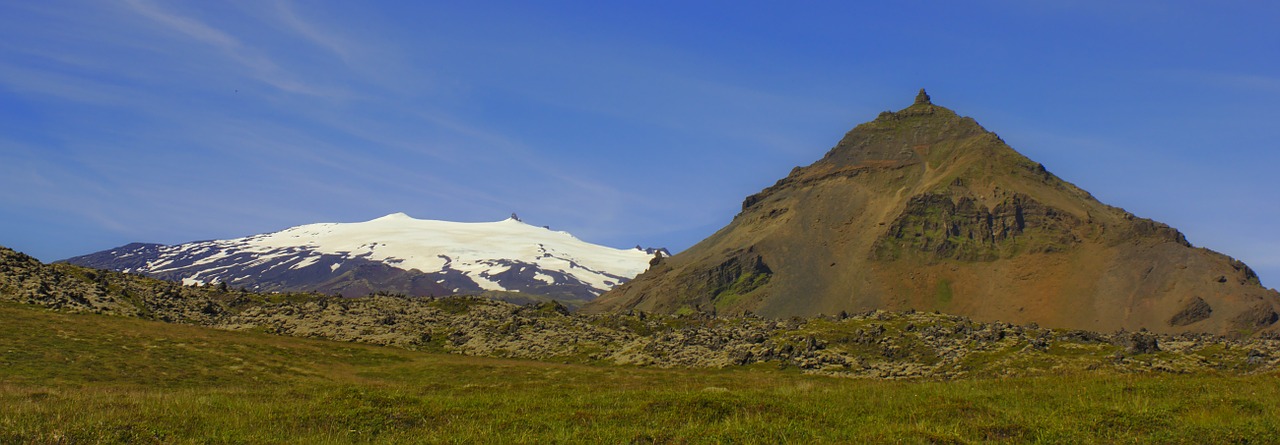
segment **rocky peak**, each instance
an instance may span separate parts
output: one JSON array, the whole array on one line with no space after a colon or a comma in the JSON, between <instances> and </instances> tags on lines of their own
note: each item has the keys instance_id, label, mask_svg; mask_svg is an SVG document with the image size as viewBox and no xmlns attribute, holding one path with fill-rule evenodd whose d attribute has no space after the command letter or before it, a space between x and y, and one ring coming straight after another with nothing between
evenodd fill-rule
<instances>
[{"instance_id":1,"label":"rocky peak","mask_svg":"<svg viewBox=\"0 0 1280 445\"><path fill-rule=\"evenodd\" d=\"M744 200L742 212L724 229L592 302L587 311L630 309L671 313L695 311L754 314L775 318L879 309L921 308L993 320L1014 320L1074 329L1147 329L1165 332L1205 332L1231 336L1280 331L1280 294L1262 288L1247 267L1224 255L1191 247L1175 229L1104 204L1018 152L974 120L932 103L927 93L920 90L914 104L853 128L819 162L795 169L779 182Z\"/></svg>"},{"instance_id":2,"label":"rocky peak","mask_svg":"<svg viewBox=\"0 0 1280 445\"><path fill-rule=\"evenodd\" d=\"M931 99L924 88L921 88L918 93L914 101L914 105L931 105Z\"/></svg>"},{"instance_id":3,"label":"rocky peak","mask_svg":"<svg viewBox=\"0 0 1280 445\"><path fill-rule=\"evenodd\" d=\"M891 167L917 163L931 154L941 154L939 150L949 151L961 145L950 143L990 134L971 118L961 116L949 109L933 104L927 93L922 89L917 96L913 105L898 111L884 111L873 121L859 125L847 133L816 165L843 167Z\"/></svg>"}]
</instances>

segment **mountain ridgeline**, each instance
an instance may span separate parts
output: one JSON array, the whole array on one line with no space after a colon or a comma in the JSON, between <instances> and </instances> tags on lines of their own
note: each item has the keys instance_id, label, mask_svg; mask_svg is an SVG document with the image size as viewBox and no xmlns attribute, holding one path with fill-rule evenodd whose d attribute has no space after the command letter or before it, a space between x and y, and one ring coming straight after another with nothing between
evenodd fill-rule
<instances>
[{"instance_id":1,"label":"mountain ridgeline","mask_svg":"<svg viewBox=\"0 0 1280 445\"><path fill-rule=\"evenodd\" d=\"M1256 275L1244 263L1207 249L1193 247L1178 230L1102 203L1018 152L974 120L935 104L922 89L914 104L897 112L886 112L848 132L820 161L798 168L772 186L744 200L741 213L715 234L591 302L584 311L599 312L631 309L664 313L698 312L728 314L752 313L769 317L829 315L878 309L939 311L980 319L1102 331L1146 329L1161 332L1204 332L1236 335L1277 330L1280 293L1262 287Z\"/></svg>"},{"instance_id":2,"label":"mountain ridgeline","mask_svg":"<svg viewBox=\"0 0 1280 445\"><path fill-rule=\"evenodd\" d=\"M575 307L643 271L655 255L666 255L665 249L616 249L584 242L567 233L527 224L515 216L498 222L468 223L415 219L401 212L359 223L320 223L293 227L282 231L234 239L193 242L171 246L137 243L65 260L74 265L134 273L189 284L224 284L265 292L316 292L354 297L380 292L422 296L489 293L503 300L530 301L546 297Z\"/></svg>"}]
</instances>

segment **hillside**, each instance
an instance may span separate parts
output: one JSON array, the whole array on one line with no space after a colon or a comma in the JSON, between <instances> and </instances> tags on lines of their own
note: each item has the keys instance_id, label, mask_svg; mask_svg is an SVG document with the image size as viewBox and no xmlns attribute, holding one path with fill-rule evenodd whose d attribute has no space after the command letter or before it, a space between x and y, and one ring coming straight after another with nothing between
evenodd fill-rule
<instances>
[{"instance_id":1,"label":"hillside","mask_svg":"<svg viewBox=\"0 0 1280 445\"><path fill-rule=\"evenodd\" d=\"M566 362L665 367L718 368L767 363L822 375L883 378L957 378L994 375L1021 376L1090 370L1113 370L1123 372L1233 373L1246 374L1273 372L1280 364L1280 341L1268 336L1232 339L1205 335L1156 335L1145 332L1098 333L975 321L964 317L932 313L879 311L809 319L771 320L754 317L667 316L635 312L587 316L572 314L555 302L521 306L478 297L420 298L387 295L347 298L310 294L259 294L217 286L188 286L117 272L93 270L66 264L46 265L19 253L0 247L0 301L72 312L82 312L218 328L365 343L456 354Z\"/></svg>"},{"instance_id":2,"label":"hillside","mask_svg":"<svg viewBox=\"0 0 1280 445\"><path fill-rule=\"evenodd\" d=\"M279 443L508 442L627 443L924 442L1150 442L1173 443L1265 442L1277 435L1275 377L1280 365L1280 340L1266 336L1233 339L1200 334L1098 333L974 321L963 317L919 312L876 312L780 321L753 317L667 316L637 312L591 316L570 314L556 302L522 307L485 298L336 297L311 294L256 294L215 285L186 286L144 277L65 264L46 265L18 252L0 248L0 412L0 443Z\"/></svg>"},{"instance_id":3,"label":"hillside","mask_svg":"<svg viewBox=\"0 0 1280 445\"><path fill-rule=\"evenodd\" d=\"M594 313L631 310L667 313L756 314L767 317L810 316L874 310L934 310L983 320L1041 324L1050 327L1103 331L1147 329L1158 332L1201 332L1244 335L1277 329L1280 293L1262 287L1254 273L1244 263L1210 250L1191 246L1178 230L1102 203L1024 156L975 121L936 104L922 90L913 105L896 112L887 111L848 132L821 160L792 172L772 186L744 200L741 213L715 234L590 303L584 310Z\"/></svg>"}]
</instances>

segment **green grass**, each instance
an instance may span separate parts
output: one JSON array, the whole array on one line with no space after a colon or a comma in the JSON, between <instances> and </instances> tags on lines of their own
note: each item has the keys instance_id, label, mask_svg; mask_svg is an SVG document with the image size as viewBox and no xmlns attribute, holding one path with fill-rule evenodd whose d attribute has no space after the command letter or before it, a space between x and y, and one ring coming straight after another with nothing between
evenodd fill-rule
<instances>
[{"instance_id":1,"label":"green grass","mask_svg":"<svg viewBox=\"0 0 1280 445\"><path fill-rule=\"evenodd\" d=\"M941 305L949 304L953 298L953 292L948 279L940 279L936 287L935 294L937 302Z\"/></svg>"},{"instance_id":2,"label":"green grass","mask_svg":"<svg viewBox=\"0 0 1280 445\"><path fill-rule=\"evenodd\" d=\"M851 380L812 376L764 365L716 370L664 370L629 367L574 365L455 356L242 332L230 332L104 316L63 314L20 305L0 304L0 439L0 443L863 443L867 442L940 443L1274 443L1280 435L1280 389L1274 374L1239 377L1089 373L1035 378L934 381Z\"/></svg>"},{"instance_id":3,"label":"green grass","mask_svg":"<svg viewBox=\"0 0 1280 445\"><path fill-rule=\"evenodd\" d=\"M749 272L741 275L732 283L715 292L713 298L713 304L718 310L722 310L730 308L741 300L742 296L766 284L769 280L771 274L763 273L753 273Z\"/></svg>"},{"instance_id":4,"label":"green grass","mask_svg":"<svg viewBox=\"0 0 1280 445\"><path fill-rule=\"evenodd\" d=\"M476 297L462 297L448 297L437 299L427 305L434 307L451 314L461 314L469 312L472 307L484 303L486 300Z\"/></svg>"}]
</instances>

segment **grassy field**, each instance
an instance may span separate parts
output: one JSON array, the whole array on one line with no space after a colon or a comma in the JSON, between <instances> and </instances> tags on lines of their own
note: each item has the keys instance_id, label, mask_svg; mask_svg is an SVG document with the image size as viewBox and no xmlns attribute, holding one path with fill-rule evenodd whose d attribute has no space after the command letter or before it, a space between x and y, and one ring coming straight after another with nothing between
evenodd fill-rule
<instances>
[{"instance_id":1,"label":"grassy field","mask_svg":"<svg viewBox=\"0 0 1280 445\"><path fill-rule=\"evenodd\" d=\"M1021 379L973 379L950 382L854 380L802 375L794 370L765 366L719 370L664 370L627 367L574 365L455 356L243 332L231 332L105 316L64 314L16 304L0 304L0 443L854 443L974 443L978 442L1111 443L1280 443L1280 382L1275 374L1244 377L1164 375L1077 374Z\"/></svg>"}]
</instances>

